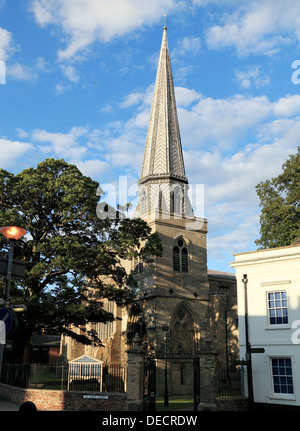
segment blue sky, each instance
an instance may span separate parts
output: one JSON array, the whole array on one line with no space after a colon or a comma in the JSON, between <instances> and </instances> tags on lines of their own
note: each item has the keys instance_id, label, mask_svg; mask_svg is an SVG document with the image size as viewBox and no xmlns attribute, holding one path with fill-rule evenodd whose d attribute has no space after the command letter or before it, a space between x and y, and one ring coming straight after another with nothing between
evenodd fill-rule
<instances>
[{"instance_id":1,"label":"blue sky","mask_svg":"<svg viewBox=\"0 0 300 431\"><path fill-rule=\"evenodd\" d=\"M136 184L140 173L163 27L163 15L167 14L167 28L186 171L190 184L204 184L204 215L208 220L208 265L211 269L233 271L227 264L235 259L232 254L257 249L253 241L259 237L259 202L254 188L259 182L278 175L285 160L298 149L300 132L300 88L298 71L300 64L300 3L296 0L262 0L258 1L218 0L33 0L0 0L0 139L0 167L15 173L32 166L49 157L60 158L77 165L82 172L103 184L118 185L120 176L127 176L128 186Z\"/></svg>"}]
</instances>

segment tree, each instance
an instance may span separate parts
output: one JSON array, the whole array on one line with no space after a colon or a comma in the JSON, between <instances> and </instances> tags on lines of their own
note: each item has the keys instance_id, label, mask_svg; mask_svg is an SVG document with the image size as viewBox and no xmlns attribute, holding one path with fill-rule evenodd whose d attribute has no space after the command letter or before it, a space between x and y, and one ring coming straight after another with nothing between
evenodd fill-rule
<instances>
[{"instance_id":1,"label":"tree","mask_svg":"<svg viewBox=\"0 0 300 431\"><path fill-rule=\"evenodd\" d=\"M23 260L27 263L25 280L12 282L10 293L12 303L25 303L28 311L18 315L19 324L14 339L14 358L20 359L33 332L39 331L43 328L52 332L66 334L85 344L101 343L95 332L87 332L84 327L87 322L105 322L114 320L114 316L103 309L103 298L114 300L118 305L125 306L134 302L135 279L125 272L123 261L139 253L146 262L151 263L155 255L161 255L162 250L158 234L151 234L151 230L143 220L125 218L118 210L114 219L97 217L96 210L99 198L95 195L99 184L81 173L76 167L61 160L47 159L35 168L27 169L16 175L0 169L0 225L17 224L26 228L28 232L27 236L16 242L14 258ZM0 241L4 252L7 252L8 241L2 235ZM82 329L80 336L70 328L70 324ZM145 245L136 251L138 243Z\"/></svg>"},{"instance_id":2,"label":"tree","mask_svg":"<svg viewBox=\"0 0 300 431\"><path fill-rule=\"evenodd\" d=\"M257 193L260 199L260 206L262 206L260 221L261 226L260 231L261 237L254 242L261 248L270 248L290 245L294 241L300 237L300 147L298 147L298 151L296 155L291 155L282 166L283 172L275 178L259 183L256 187Z\"/></svg>"}]
</instances>

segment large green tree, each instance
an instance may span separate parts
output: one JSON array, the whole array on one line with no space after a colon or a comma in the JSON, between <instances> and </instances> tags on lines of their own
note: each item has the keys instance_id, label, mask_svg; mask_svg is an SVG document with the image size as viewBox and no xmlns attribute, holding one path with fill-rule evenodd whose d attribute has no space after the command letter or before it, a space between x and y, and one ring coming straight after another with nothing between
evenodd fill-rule
<instances>
[{"instance_id":1,"label":"large green tree","mask_svg":"<svg viewBox=\"0 0 300 431\"><path fill-rule=\"evenodd\" d=\"M14 358L20 359L33 332L39 331L43 328L54 333L65 333L83 343L101 342L95 333L86 331L84 325L88 322L110 322L114 317L103 309L103 298L107 298L122 306L133 304L135 282L132 276L126 273L123 263L125 259L130 259L137 253L137 244L146 244L138 252L149 264L155 255L161 255L162 249L158 236L154 234L143 220L126 218L117 211L114 218L97 217L96 210L99 199L96 195L99 184L81 173L76 166L69 164L62 160L47 159L35 168L27 169L16 175L0 169L0 226L15 224L23 226L28 230L27 236L16 242L14 258L24 260L26 264L26 278L21 281L13 281L10 291L11 303L25 303L28 311L18 315L19 325L14 337ZM1 234L0 243L3 255L8 251L8 241ZM80 335L74 332L70 324L83 329Z\"/></svg>"},{"instance_id":2,"label":"large green tree","mask_svg":"<svg viewBox=\"0 0 300 431\"><path fill-rule=\"evenodd\" d=\"M298 147L298 151L295 155L291 155L282 166L282 173L276 177L260 183L256 187L257 193L260 199L261 210L260 221L261 226L260 231L261 237L254 242L261 248L270 248L290 245L294 241L300 237L300 147Z\"/></svg>"}]
</instances>

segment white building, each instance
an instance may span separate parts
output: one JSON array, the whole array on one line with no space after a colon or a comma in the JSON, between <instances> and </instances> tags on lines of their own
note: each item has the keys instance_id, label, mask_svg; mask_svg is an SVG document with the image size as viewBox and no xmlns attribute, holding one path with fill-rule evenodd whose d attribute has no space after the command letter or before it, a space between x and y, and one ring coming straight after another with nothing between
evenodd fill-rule
<instances>
[{"instance_id":1,"label":"white building","mask_svg":"<svg viewBox=\"0 0 300 431\"><path fill-rule=\"evenodd\" d=\"M236 269L238 297L240 359L244 360L250 357L246 355L246 343L247 339L246 326L248 326L248 343L249 341L252 374L249 394L251 399L251 381L253 387L253 398L255 405L267 407L271 404L289 406L300 406L300 252L300 240L290 246L244 253L236 254L234 262L229 265ZM247 369L246 365L245 381L246 395L248 386ZM245 290L247 299L245 304ZM249 325L244 325L247 320Z\"/></svg>"}]
</instances>

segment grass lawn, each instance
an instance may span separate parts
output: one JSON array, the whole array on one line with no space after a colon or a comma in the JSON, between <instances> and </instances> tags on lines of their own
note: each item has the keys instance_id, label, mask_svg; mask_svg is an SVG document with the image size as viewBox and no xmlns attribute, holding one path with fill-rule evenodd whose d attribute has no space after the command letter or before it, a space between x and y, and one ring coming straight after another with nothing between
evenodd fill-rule
<instances>
[{"instance_id":1,"label":"grass lawn","mask_svg":"<svg viewBox=\"0 0 300 431\"><path fill-rule=\"evenodd\" d=\"M184 395L180 396L170 396L169 399L169 406L164 406L164 397L157 397L156 400L156 411L172 411L186 407L190 406L192 411L193 407L194 401L194 399L193 395Z\"/></svg>"}]
</instances>

